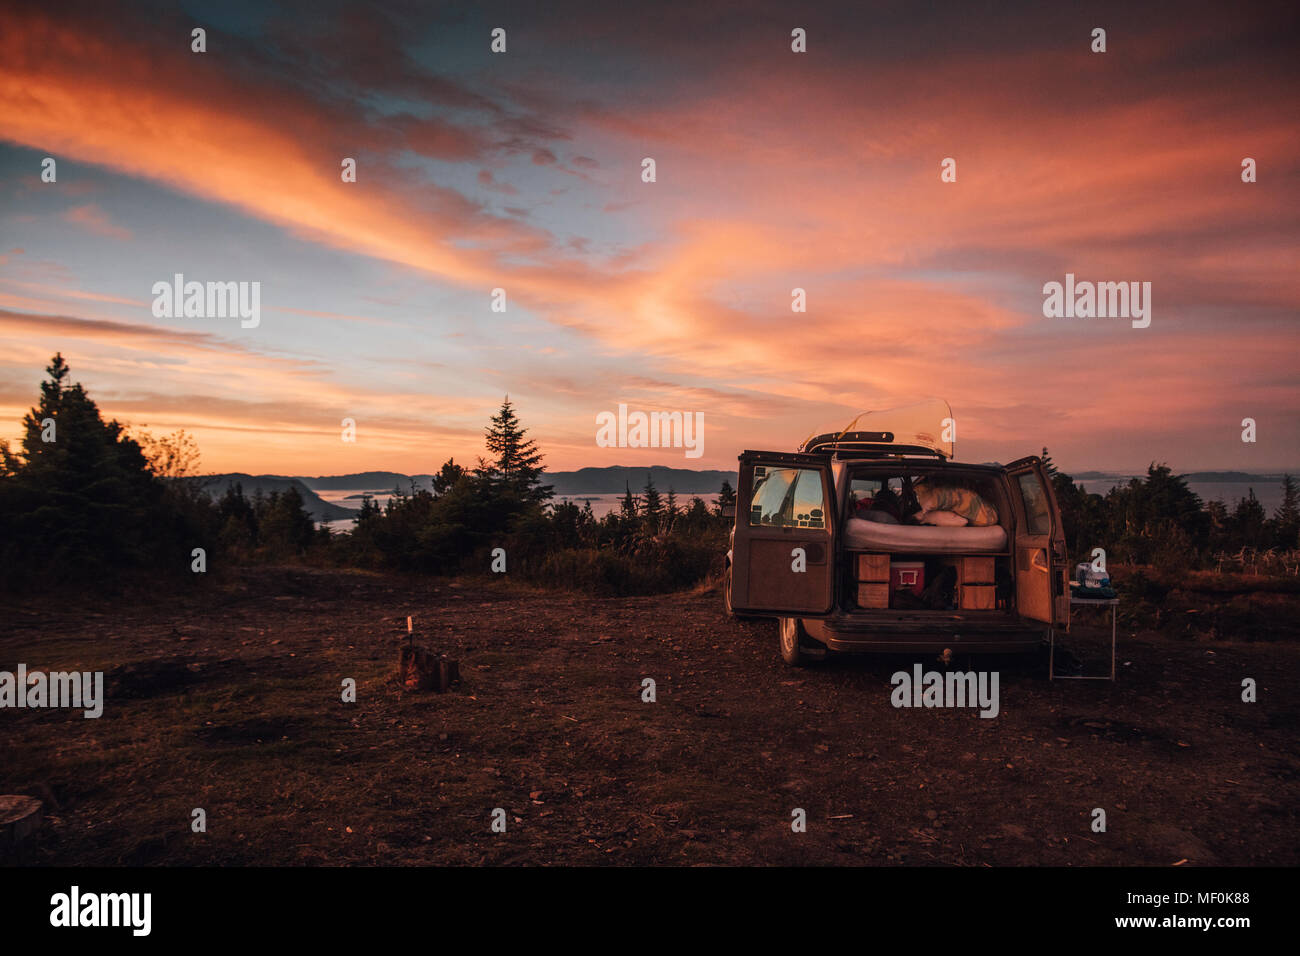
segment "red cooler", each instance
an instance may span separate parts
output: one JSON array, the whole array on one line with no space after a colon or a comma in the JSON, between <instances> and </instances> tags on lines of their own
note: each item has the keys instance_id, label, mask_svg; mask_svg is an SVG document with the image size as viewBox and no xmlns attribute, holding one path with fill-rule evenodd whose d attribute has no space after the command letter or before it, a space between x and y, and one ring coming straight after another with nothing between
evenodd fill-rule
<instances>
[{"instance_id":1,"label":"red cooler","mask_svg":"<svg viewBox=\"0 0 1300 956\"><path fill-rule=\"evenodd\" d=\"M925 584L925 569L924 562L918 561L890 561L890 589L891 593L901 590L909 590L918 596L922 594Z\"/></svg>"}]
</instances>

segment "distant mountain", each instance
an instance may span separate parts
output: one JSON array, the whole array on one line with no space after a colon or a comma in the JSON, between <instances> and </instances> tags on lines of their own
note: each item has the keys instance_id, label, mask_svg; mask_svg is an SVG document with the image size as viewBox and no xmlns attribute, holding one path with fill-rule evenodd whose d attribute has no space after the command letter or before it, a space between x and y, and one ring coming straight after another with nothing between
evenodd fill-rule
<instances>
[{"instance_id":1,"label":"distant mountain","mask_svg":"<svg viewBox=\"0 0 1300 956\"><path fill-rule=\"evenodd\" d=\"M306 509L316 521L352 520L357 510L322 499L318 492L351 491L350 499L360 498L363 493L386 494L398 488L408 493L413 481L417 489L431 489L431 474L413 475L384 471L371 471L344 475L322 476L288 476L235 473L206 476L198 480L208 494L218 498L231 486L241 484L245 497L252 497L260 491L264 496L296 486ZM650 476L661 493L671 489L680 495L715 495L725 479L735 488L737 472L683 469L660 466L641 467L611 466L602 468L584 468L576 471L546 473L543 480L553 486L557 497L622 493L629 487L638 494Z\"/></svg>"},{"instance_id":2,"label":"distant mountain","mask_svg":"<svg viewBox=\"0 0 1300 956\"><path fill-rule=\"evenodd\" d=\"M647 475L652 477L657 488L665 492L671 487L676 493L695 494L716 494L725 478L735 487L738 475L735 471L696 470L658 466L640 467L611 466L600 468L591 467L572 471L545 473L543 482L552 485L559 496L623 493L628 486L636 493L645 486ZM408 492L413 480L418 488L431 488L432 475L412 475L383 471L374 471L337 476L297 477L293 479L316 491L390 492L396 487Z\"/></svg>"},{"instance_id":3,"label":"distant mountain","mask_svg":"<svg viewBox=\"0 0 1300 956\"><path fill-rule=\"evenodd\" d=\"M636 467L622 466L610 466L601 468L588 467L576 471L546 473L543 477L544 483L552 485L557 496L571 496L581 494L605 494L622 493L629 488L636 494L644 487L649 475L659 492L667 492L670 488L679 494L717 494L724 479L734 488L737 483L737 473L733 471L680 469L663 466Z\"/></svg>"},{"instance_id":4,"label":"distant mountain","mask_svg":"<svg viewBox=\"0 0 1300 956\"><path fill-rule=\"evenodd\" d=\"M241 486L244 496L250 498L260 492L268 497L272 492L284 493L291 487L296 488L304 503L304 507L315 521L351 520L357 511L324 501L299 478L266 475L256 476L240 473L218 475L205 476L198 480L203 490L213 497L222 497L227 489L237 484Z\"/></svg>"},{"instance_id":5,"label":"distant mountain","mask_svg":"<svg viewBox=\"0 0 1300 956\"><path fill-rule=\"evenodd\" d=\"M408 493L413 482L417 489L431 490L432 475L410 475L386 471L370 471L353 474L309 477L305 476L251 475L239 473L208 476L198 479L210 494L220 497L231 484L240 483L246 496L252 497L259 489L265 494L295 486L315 521L351 521L357 510L324 500L317 492L351 491L348 498L357 499L365 492L383 496L397 488ZM735 489L738 475L735 471L686 469L663 466L609 466L545 473L543 481L553 486L556 498L620 494L629 488L638 495L650 476L661 494L671 489L679 495L715 496L725 479ZM1252 483L1257 489L1281 482L1282 475L1206 471L1186 473L1187 481L1197 483ZM1120 472L1085 471L1072 476L1076 481L1120 483L1133 475Z\"/></svg>"},{"instance_id":6,"label":"distant mountain","mask_svg":"<svg viewBox=\"0 0 1300 956\"><path fill-rule=\"evenodd\" d=\"M389 492L398 487L405 491L409 490L410 483L413 479L419 487L429 487L431 475L419 475L409 476L404 474L384 471L371 471L344 475L311 477L304 476L296 478L311 489L319 491L333 491L344 490Z\"/></svg>"}]
</instances>

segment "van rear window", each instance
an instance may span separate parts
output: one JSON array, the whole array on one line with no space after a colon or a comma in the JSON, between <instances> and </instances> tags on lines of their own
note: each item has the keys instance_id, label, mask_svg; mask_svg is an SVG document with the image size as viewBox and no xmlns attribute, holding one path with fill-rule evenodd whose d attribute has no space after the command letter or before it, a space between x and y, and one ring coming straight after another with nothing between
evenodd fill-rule
<instances>
[{"instance_id":1,"label":"van rear window","mask_svg":"<svg viewBox=\"0 0 1300 956\"><path fill-rule=\"evenodd\" d=\"M1034 473L1018 475L1018 482L1028 520L1028 533L1033 534L1051 534L1051 524L1046 492L1038 478Z\"/></svg>"},{"instance_id":2,"label":"van rear window","mask_svg":"<svg viewBox=\"0 0 1300 956\"><path fill-rule=\"evenodd\" d=\"M820 529L825 527L825 505L822 479L820 471L808 469L754 466L754 484L749 507L750 526L800 527Z\"/></svg>"}]
</instances>

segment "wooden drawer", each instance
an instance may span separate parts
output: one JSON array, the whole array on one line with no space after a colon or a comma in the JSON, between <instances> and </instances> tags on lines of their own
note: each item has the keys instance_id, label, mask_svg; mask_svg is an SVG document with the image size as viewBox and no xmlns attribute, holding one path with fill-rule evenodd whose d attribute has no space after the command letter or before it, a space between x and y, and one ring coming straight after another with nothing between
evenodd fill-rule
<instances>
[{"instance_id":1,"label":"wooden drawer","mask_svg":"<svg viewBox=\"0 0 1300 956\"><path fill-rule=\"evenodd\" d=\"M890 579L890 554L859 554L857 562L857 579L862 582L888 583Z\"/></svg>"},{"instance_id":2,"label":"wooden drawer","mask_svg":"<svg viewBox=\"0 0 1300 956\"><path fill-rule=\"evenodd\" d=\"M959 570L959 584L993 584L995 580L995 558L991 556L964 556L960 559Z\"/></svg>"},{"instance_id":3,"label":"wooden drawer","mask_svg":"<svg viewBox=\"0 0 1300 956\"><path fill-rule=\"evenodd\" d=\"M996 606L996 587L992 585L982 585L962 584L959 588L959 610L993 610Z\"/></svg>"},{"instance_id":4,"label":"wooden drawer","mask_svg":"<svg viewBox=\"0 0 1300 956\"><path fill-rule=\"evenodd\" d=\"M857 600L858 606L862 608L885 609L889 607L889 583L873 583L859 582L858 587Z\"/></svg>"}]
</instances>

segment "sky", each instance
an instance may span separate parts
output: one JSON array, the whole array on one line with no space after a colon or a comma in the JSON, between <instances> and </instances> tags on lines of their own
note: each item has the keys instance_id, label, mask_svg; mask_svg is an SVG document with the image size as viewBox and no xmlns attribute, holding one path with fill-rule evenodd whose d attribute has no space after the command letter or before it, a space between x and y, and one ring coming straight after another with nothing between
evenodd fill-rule
<instances>
[{"instance_id":1,"label":"sky","mask_svg":"<svg viewBox=\"0 0 1300 956\"><path fill-rule=\"evenodd\" d=\"M507 393L552 471L613 464L732 469L741 449L790 450L810 432L847 424L857 413L942 396L954 411L958 460L1009 461L1047 446L1062 469L1131 471L1162 460L1181 470L1300 471L1300 76L1296 4L786 3L560 3L543 4L7 3L0 11L0 438L16 439L50 357L59 350L105 414L157 435L184 429L198 440L204 471L321 475L380 469L420 474L483 454L482 430ZM155 317L153 286L180 273L187 281L260 283L261 321L247 329L237 317ZM703 414L703 451L599 446L597 415L628 409ZM1077 281L1151 283L1149 327L1122 317L1045 317L1044 284ZM791 50L793 29L805 30L806 53ZM1106 52L1092 52L1094 28L1105 29ZM1242 182L1243 159L1255 160L1256 182ZM506 52L490 50L495 28L505 30ZM344 158L356 160L356 182L340 176ZM192 51L193 29L205 30L206 52ZM1242 441L1244 418L1255 420L1256 441ZM42 181L45 158L55 159L56 181Z\"/></svg>"}]
</instances>

